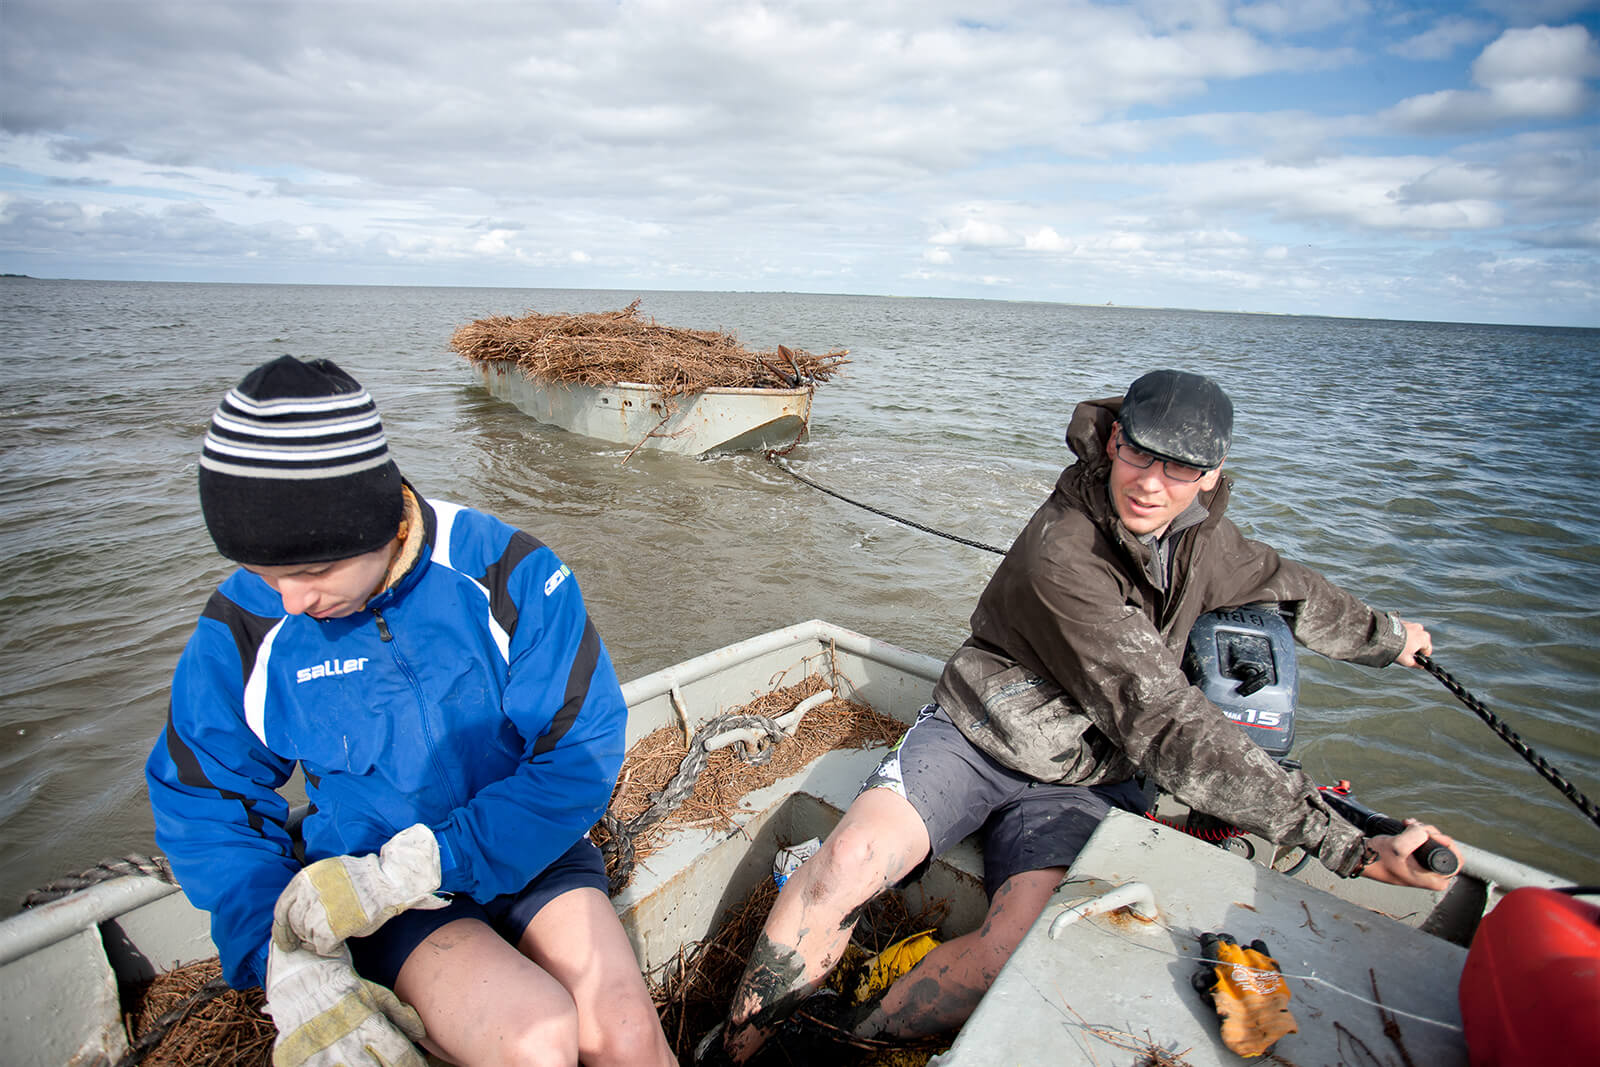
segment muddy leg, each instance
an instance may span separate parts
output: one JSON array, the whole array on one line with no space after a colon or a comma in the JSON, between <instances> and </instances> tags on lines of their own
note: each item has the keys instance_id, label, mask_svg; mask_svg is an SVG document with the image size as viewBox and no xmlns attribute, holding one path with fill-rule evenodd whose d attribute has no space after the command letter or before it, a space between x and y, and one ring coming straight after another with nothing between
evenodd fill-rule
<instances>
[{"instance_id":1,"label":"muddy leg","mask_svg":"<svg viewBox=\"0 0 1600 1067\"><path fill-rule=\"evenodd\" d=\"M966 1021L1007 960L1040 913L1064 875L1066 869L1058 867L1014 875L998 889L981 928L939 945L889 988L875 1008L855 1029L860 1036L918 1037L940 1034L957 1029Z\"/></svg>"},{"instance_id":2,"label":"muddy leg","mask_svg":"<svg viewBox=\"0 0 1600 1067\"><path fill-rule=\"evenodd\" d=\"M725 1040L730 1057L741 1064L754 1055L772 1031L802 1000L816 990L839 960L864 903L911 871L929 852L927 831L912 805L890 789L876 788L862 792L818 851L791 876L773 906L732 1001Z\"/></svg>"}]
</instances>

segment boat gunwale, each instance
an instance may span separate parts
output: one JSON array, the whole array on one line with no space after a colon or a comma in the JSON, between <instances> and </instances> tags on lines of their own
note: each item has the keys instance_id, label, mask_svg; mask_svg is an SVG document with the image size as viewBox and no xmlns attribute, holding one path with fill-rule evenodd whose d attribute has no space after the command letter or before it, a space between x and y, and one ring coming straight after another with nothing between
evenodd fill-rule
<instances>
[{"instance_id":1,"label":"boat gunwale","mask_svg":"<svg viewBox=\"0 0 1600 1067\"><path fill-rule=\"evenodd\" d=\"M664 389L648 383L621 380L608 382L567 381L528 370L509 360L484 360L477 363L480 367L498 366L514 371L527 381L543 388L553 388L601 390L611 389L620 391L641 392L654 396L668 396ZM701 389L670 394L674 396L690 397L708 395L747 395L773 398L814 394L817 386L813 383L797 386L747 387L741 386L711 386Z\"/></svg>"}]
</instances>

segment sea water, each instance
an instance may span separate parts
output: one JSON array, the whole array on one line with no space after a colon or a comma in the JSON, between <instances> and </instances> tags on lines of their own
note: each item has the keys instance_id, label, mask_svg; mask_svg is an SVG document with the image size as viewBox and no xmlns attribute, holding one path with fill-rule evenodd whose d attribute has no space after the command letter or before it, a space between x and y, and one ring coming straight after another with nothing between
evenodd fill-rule
<instances>
[{"instance_id":1,"label":"sea water","mask_svg":"<svg viewBox=\"0 0 1600 1067\"><path fill-rule=\"evenodd\" d=\"M639 298L642 314L668 325L732 331L751 347L849 348L852 364L817 390L810 437L786 459L795 472L865 505L983 545L1005 548L1072 458L1061 437L1076 401L1119 394L1136 375L1159 366L1202 371L1220 380L1237 405L1230 514L1244 529L1378 605L1430 626L1438 662L1592 799L1599 797L1600 527L1594 500L1600 464L1600 330L1248 315L1034 303L796 294L112 283L0 279L0 548L0 915L29 889L119 854L155 852L141 766L165 721L170 672L208 594L230 568L212 549L196 506L196 456L218 397L254 365L282 354L335 359L374 393L400 468L424 493L492 511L543 539L570 565L624 680L788 623L820 617L942 659L955 648L998 555L918 530L806 486L757 454L701 460L616 447L544 426L489 396L448 343L453 329L483 315L616 310ZM1600 881L1600 830L1441 685L1420 670L1359 668L1303 653L1297 754L1320 782L1348 778L1369 807L1431 820L1462 839L1589 883Z\"/></svg>"}]
</instances>

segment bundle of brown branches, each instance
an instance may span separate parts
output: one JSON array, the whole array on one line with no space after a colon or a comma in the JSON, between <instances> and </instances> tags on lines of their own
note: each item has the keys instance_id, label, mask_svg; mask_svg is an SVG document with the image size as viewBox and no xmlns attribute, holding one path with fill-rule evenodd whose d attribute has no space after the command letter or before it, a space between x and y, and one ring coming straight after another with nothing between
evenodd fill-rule
<instances>
[{"instance_id":1,"label":"bundle of brown branches","mask_svg":"<svg viewBox=\"0 0 1600 1067\"><path fill-rule=\"evenodd\" d=\"M134 999L125 1019L133 1053L123 1061L163 1067L191 1067L204 1064L219 1067L259 1067L269 1062L276 1032L272 1020L263 1014L264 995L261 989L234 990L221 984L219 961L214 957L165 972L151 981Z\"/></svg>"},{"instance_id":2,"label":"bundle of brown branches","mask_svg":"<svg viewBox=\"0 0 1600 1067\"><path fill-rule=\"evenodd\" d=\"M716 387L777 388L816 384L833 378L848 361L844 348L817 355L802 349L779 346L776 350L751 351L730 334L663 326L639 316L637 300L620 311L566 315L530 313L522 318L493 315L458 328L451 337L451 348L473 362L502 361L517 365L523 372L546 381L591 385L631 382L647 385L664 398L685 395Z\"/></svg>"},{"instance_id":3,"label":"bundle of brown branches","mask_svg":"<svg viewBox=\"0 0 1600 1067\"><path fill-rule=\"evenodd\" d=\"M743 900L732 907L711 938L681 946L676 956L645 976L670 1046L683 1064L692 1062L692 1050L702 1037L726 1016L745 965L778 892L774 881L764 877ZM940 924L948 910L945 902L935 902L927 911L913 916L898 893L881 894L866 906L846 952L845 962L830 979L829 985L840 991L853 985L852 966L858 971L877 953L899 939ZM864 1051L860 1062L882 1058ZM925 1062L929 1053L924 1052L910 1062Z\"/></svg>"},{"instance_id":4,"label":"bundle of brown branches","mask_svg":"<svg viewBox=\"0 0 1600 1067\"><path fill-rule=\"evenodd\" d=\"M747 764L729 748L712 752L691 793L677 810L633 842L636 857L643 861L661 834L673 828L701 826L732 829L732 817L744 795L797 772L821 755L838 748L861 748L891 744L904 732L906 725L859 702L836 696L805 713L794 735L774 743L770 758L761 765ZM651 794L659 792L674 776L688 751L685 739L677 726L663 726L640 739L628 752L608 809L611 815L624 822L651 806ZM734 714L754 714L774 718L793 710L803 700L829 687L820 674L813 674L794 685L777 688L734 710ZM590 833L602 845L607 831L602 824Z\"/></svg>"}]
</instances>

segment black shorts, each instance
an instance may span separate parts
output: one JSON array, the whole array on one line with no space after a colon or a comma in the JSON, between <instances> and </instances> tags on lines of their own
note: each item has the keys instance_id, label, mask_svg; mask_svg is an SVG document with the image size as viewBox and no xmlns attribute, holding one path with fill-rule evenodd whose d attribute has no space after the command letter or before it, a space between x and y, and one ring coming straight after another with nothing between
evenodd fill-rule
<instances>
[{"instance_id":1,"label":"black shorts","mask_svg":"<svg viewBox=\"0 0 1600 1067\"><path fill-rule=\"evenodd\" d=\"M1144 793L1133 780L1094 786L1057 785L1039 782L998 762L969 742L939 705L930 704L867 778L861 789L889 788L911 803L925 824L930 838L930 855L905 880L921 876L931 859L970 834L981 831L985 889L990 898L1012 875L1040 869L1069 866L1100 822L1113 807L1137 813L1144 810Z\"/></svg>"},{"instance_id":2,"label":"black shorts","mask_svg":"<svg viewBox=\"0 0 1600 1067\"><path fill-rule=\"evenodd\" d=\"M590 887L608 894L608 882L601 852L586 835L519 891L500 895L482 904L463 894L455 894L447 907L428 910L411 909L393 917L371 936L347 940L356 971L365 978L392 989L404 961L432 932L457 919L475 918L489 925L507 942L516 945L530 922L545 905L569 890Z\"/></svg>"}]
</instances>

